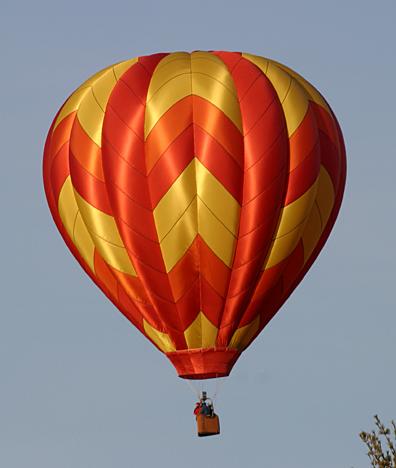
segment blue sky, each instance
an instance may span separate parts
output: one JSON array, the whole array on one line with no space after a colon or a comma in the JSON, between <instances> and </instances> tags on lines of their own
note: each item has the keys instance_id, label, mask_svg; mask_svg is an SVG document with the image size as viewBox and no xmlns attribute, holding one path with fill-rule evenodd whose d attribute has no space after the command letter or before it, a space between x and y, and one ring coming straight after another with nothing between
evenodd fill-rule
<instances>
[{"instance_id":1,"label":"blue sky","mask_svg":"<svg viewBox=\"0 0 396 468\"><path fill-rule=\"evenodd\" d=\"M9 468L57 468L206 467L328 468L369 466L364 447L357 437L360 430L372 427L372 415L378 413L386 421L396 417L396 391L395 356L396 339L395 274L395 156L394 135L396 95L394 90L396 2L388 0L374 1L223 1L57 2L38 1L34 2L2 2L0 23L2 164L1 200L2 287L0 317L0 465ZM166 360L114 308L84 274L68 252L52 223L43 193L41 176L42 146L52 118L68 94L94 72L117 61L154 52L199 49L241 50L267 56L294 68L321 90L335 111L344 132L348 159L348 177L343 209L326 247L303 283L251 347L243 355L230 378L223 384L217 404L223 432L220 438L196 439L192 409L195 397Z\"/></svg>"}]
</instances>

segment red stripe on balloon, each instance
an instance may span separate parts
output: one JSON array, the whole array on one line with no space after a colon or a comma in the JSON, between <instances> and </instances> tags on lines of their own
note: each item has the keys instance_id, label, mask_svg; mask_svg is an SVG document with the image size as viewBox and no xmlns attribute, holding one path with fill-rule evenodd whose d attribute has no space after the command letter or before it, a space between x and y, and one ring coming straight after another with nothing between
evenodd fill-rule
<instances>
[{"instance_id":1,"label":"red stripe on balloon","mask_svg":"<svg viewBox=\"0 0 396 468\"><path fill-rule=\"evenodd\" d=\"M152 211L150 184L154 185L156 181L147 177L146 147L144 140L145 103L152 72L163 56L158 55L147 60L143 59L129 69L115 86L109 98L108 105L109 112L106 112L103 125L103 166L107 188L120 234L140 280L152 305L149 323L157 329L168 333L178 348L185 348L186 344L183 333L181 313L175 303L163 260Z\"/></svg>"},{"instance_id":2,"label":"red stripe on balloon","mask_svg":"<svg viewBox=\"0 0 396 468\"><path fill-rule=\"evenodd\" d=\"M245 59L236 57L234 53L222 53L221 58L229 68L235 84L240 104L245 141L244 164L245 175L243 185L242 205L239 231L244 233L243 238L238 237L227 297L221 319L221 326L217 341L217 346L227 346L243 313L249 302L250 296L259 280L263 263L271 244L280 213L282 199L285 193L289 158L286 126L280 103L274 88L262 72L254 65ZM265 122L265 128L273 129L275 137L266 137L267 132L260 133L254 132L255 128L260 128L260 122ZM267 216L263 223L263 211ZM265 193L265 197L261 197L260 193ZM275 211L267 208L276 207Z\"/></svg>"},{"instance_id":3,"label":"red stripe on balloon","mask_svg":"<svg viewBox=\"0 0 396 468\"><path fill-rule=\"evenodd\" d=\"M74 123L71 136L70 145L71 151L80 164L90 173L99 180L104 181L102 165L102 161L101 148L94 143L90 137L85 132L77 118Z\"/></svg>"},{"instance_id":4,"label":"red stripe on balloon","mask_svg":"<svg viewBox=\"0 0 396 468\"><path fill-rule=\"evenodd\" d=\"M243 139L240 131L224 112L207 100L199 96L194 95L192 98L193 104L193 116L194 124L200 128L218 142L224 149L230 157L232 157L239 167L243 169L244 154Z\"/></svg>"},{"instance_id":5,"label":"red stripe on balloon","mask_svg":"<svg viewBox=\"0 0 396 468\"><path fill-rule=\"evenodd\" d=\"M207 133L200 127L194 125L194 138L196 155L199 160L238 202L242 203L243 172L237 163L217 140Z\"/></svg>"},{"instance_id":6,"label":"red stripe on balloon","mask_svg":"<svg viewBox=\"0 0 396 468\"><path fill-rule=\"evenodd\" d=\"M292 171L302 163L315 149L318 143L319 136L318 129L318 125L315 112L313 107L310 102L307 111L302 121L296 130L291 136L289 141L290 147L290 171ZM315 151L318 151L317 147Z\"/></svg>"},{"instance_id":7,"label":"red stripe on balloon","mask_svg":"<svg viewBox=\"0 0 396 468\"><path fill-rule=\"evenodd\" d=\"M54 156L50 165L50 169L51 189L55 199L57 203L59 198L60 192L67 178L70 174L69 161L69 144L67 141Z\"/></svg>"},{"instance_id":8,"label":"red stripe on balloon","mask_svg":"<svg viewBox=\"0 0 396 468\"><path fill-rule=\"evenodd\" d=\"M231 271L218 257L210 248L200 236L198 236L197 240L199 247L199 256L200 260L199 269L201 275L205 280L216 292L220 296L224 298L226 297ZM206 302L202 304L206 307Z\"/></svg>"},{"instance_id":9,"label":"red stripe on balloon","mask_svg":"<svg viewBox=\"0 0 396 468\"><path fill-rule=\"evenodd\" d=\"M111 216L114 215L110 203L105 182L95 177L82 166L74 156L70 150L69 155L70 173L73 186L81 197L88 203L99 210Z\"/></svg>"},{"instance_id":10,"label":"red stripe on balloon","mask_svg":"<svg viewBox=\"0 0 396 468\"><path fill-rule=\"evenodd\" d=\"M53 131L50 140L50 148L48 154L49 162L57 154L60 149L65 143L69 142L71 133L74 123L76 116L76 112L72 112L60 121L60 122L57 126Z\"/></svg>"},{"instance_id":11,"label":"red stripe on balloon","mask_svg":"<svg viewBox=\"0 0 396 468\"><path fill-rule=\"evenodd\" d=\"M167 112L165 112L155 125L147 137L145 144L145 153L147 173L149 174L167 149L191 124L193 115L192 108L192 100L191 96L187 96L174 104Z\"/></svg>"},{"instance_id":12,"label":"red stripe on balloon","mask_svg":"<svg viewBox=\"0 0 396 468\"><path fill-rule=\"evenodd\" d=\"M293 170L289 174L287 194L284 203L285 206L295 201L306 193L314 184L317 179L319 174L321 161L320 156L320 146L319 141L309 155Z\"/></svg>"},{"instance_id":13,"label":"red stripe on balloon","mask_svg":"<svg viewBox=\"0 0 396 468\"><path fill-rule=\"evenodd\" d=\"M290 295L302 280L320 253L329 236L339 212L345 186L346 172L346 165L345 148L341 131L336 118L332 115L336 127L339 140L338 153L332 157L333 176L339 181L335 188L335 200L333 208L328 221L322 234L318 242L310 256L298 273L294 277L292 272L285 272L284 285L280 282L276 283L275 287L271 291L266 293L263 297L271 299L264 302L260 299L260 295L254 295L251 302L248 307L246 315L241 322L241 325L249 323L249 319L260 313L260 327L250 342L252 342L286 301ZM300 245L296 247L301 251L302 248L300 240ZM296 260L295 268L297 269L298 260ZM302 255L295 253L296 257ZM328 154L325 158L331 158ZM322 158L325 154L321 152Z\"/></svg>"},{"instance_id":14,"label":"red stripe on balloon","mask_svg":"<svg viewBox=\"0 0 396 468\"><path fill-rule=\"evenodd\" d=\"M60 218L57 205L58 193L66 178L69 174L68 160L69 152L69 145L67 140L60 150L59 145L59 140L52 141L53 135L53 126L57 116L56 116L48 134L44 150L43 167L43 173L44 185L48 202L52 216L61 235L69 249L81 266L85 272L92 280L127 318L144 334L141 321L132 311L130 306L127 311L122 301L118 300L114 288L114 283L110 286L108 280L104 281L93 273L75 246L72 240L67 233ZM71 127L70 123L74 119L74 115L70 117L68 128L70 132ZM98 253L95 251L96 266L98 267ZM58 126L61 130L62 121Z\"/></svg>"},{"instance_id":15,"label":"red stripe on balloon","mask_svg":"<svg viewBox=\"0 0 396 468\"><path fill-rule=\"evenodd\" d=\"M112 272L107 264L103 259L97 250L95 248L94 255L94 265L96 277L103 283L112 297L114 301L118 301L118 291L119 285L117 279Z\"/></svg>"},{"instance_id":16,"label":"red stripe on balloon","mask_svg":"<svg viewBox=\"0 0 396 468\"><path fill-rule=\"evenodd\" d=\"M315 114L310 103L303 120L297 129L290 138L290 169L287 192L284 205L287 205L295 201L311 188L319 175L321 159L318 128Z\"/></svg>"},{"instance_id":17,"label":"red stripe on balloon","mask_svg":"<svg viewBox=\"0 0 396 468\"><path fill-rule=\"evenodd\" d=\"M183 132L178 135L162 154L158 161L152 169L148 177L150 181L150 199L151 205L154 209L165 194L194 158L193 141L194 140L192 122Z\"/></svg>"}]
</instances>

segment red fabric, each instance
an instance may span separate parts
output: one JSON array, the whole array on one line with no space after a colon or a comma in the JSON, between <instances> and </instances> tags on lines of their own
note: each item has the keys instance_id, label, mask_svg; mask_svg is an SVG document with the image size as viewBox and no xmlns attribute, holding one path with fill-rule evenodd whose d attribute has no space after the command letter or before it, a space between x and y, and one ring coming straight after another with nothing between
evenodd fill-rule
<instances>
[{"instance_id":1,"label":"red fabric","mask_svg":"<svg viewBox=\"0 0 396 468\"><path fill-rule=\"evenodd\" d=\"M206 349L200 349L184 350L166 353L167 356L177 370L179 377L190 379L204 379L222 377L228 376L232 368L241 353L235 349L221 348L208 348Z\"/></svg>"}]
</instances>

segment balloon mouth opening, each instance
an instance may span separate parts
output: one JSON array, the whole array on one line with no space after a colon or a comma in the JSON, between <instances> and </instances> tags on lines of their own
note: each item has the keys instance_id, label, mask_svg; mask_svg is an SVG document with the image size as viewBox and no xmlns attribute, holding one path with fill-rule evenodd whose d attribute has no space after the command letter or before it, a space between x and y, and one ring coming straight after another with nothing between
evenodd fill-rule
<instances>
[{"instance_id":1,"label":"balloon mouth opening","mask_svg":"<svg viewBox=\"0 0 396 468\"><path fill-rule=\"evenodd\" d=\"M218 378L225 377L229 376L229 373L203 373L201 374L179 374L178 376L181 378L191 380L196 380L213 379Z\"/></svg>"},{"instance_id":2,"label":"balloon mouth opening","mask_svg":"<svg viewBox=\"0 0 396 468\"><path fill-rule=\"evenodd\" d=\"M239 351L235 349L225 348L207 348L203 349L188 349L171 352L165 354L175 367L179 377L192 380L225 377L229 375L235 363L240 355Z\"/></svg>"}]
</instances>

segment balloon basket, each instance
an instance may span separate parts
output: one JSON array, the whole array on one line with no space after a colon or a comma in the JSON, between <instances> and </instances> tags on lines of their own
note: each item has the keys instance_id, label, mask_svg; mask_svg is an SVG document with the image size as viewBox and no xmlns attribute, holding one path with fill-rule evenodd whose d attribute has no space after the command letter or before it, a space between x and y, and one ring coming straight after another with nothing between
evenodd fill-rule
<instances>
[{"instance_id":1,"label":"balloon basket","mask_svg":"<svg viewBox=\"0 0 396 468\"><path fill-rule=\"evenodd\" d=\"M197 428L198 436L201 437L216 435L220 434L220 427L219 418L216 414L212 416L200 414L196 416L197 424Z\"/></svg>"}]
</instances>

